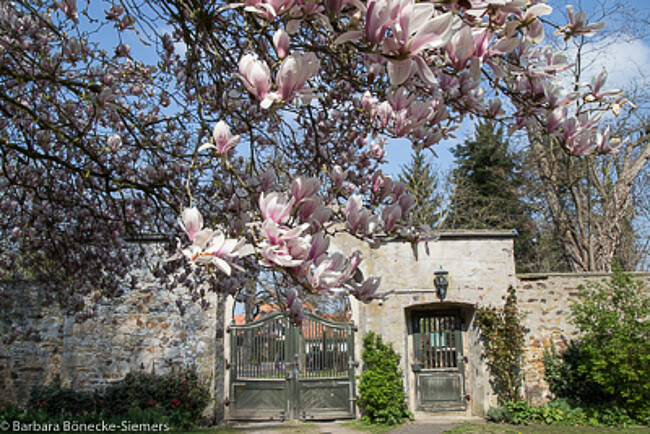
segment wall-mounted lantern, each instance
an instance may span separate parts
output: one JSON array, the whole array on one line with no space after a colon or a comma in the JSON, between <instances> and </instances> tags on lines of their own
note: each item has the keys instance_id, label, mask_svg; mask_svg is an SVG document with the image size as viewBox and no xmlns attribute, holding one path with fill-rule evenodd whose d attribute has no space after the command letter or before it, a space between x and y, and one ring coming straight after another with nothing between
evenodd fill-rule
<instances>
[{"instance_id":1,"label":"wall-mounted lantern","mask_svg":"<svg viewBox=\"0 0 650 434\"><path fill-rule=\"evenodd\" d=\"M447 294L448 285L449 285L447 278L449 271L444 270L441 265L440 269L434 272L434 285L436 289L436 293L441 302L444 300Z\"/></svg>"}]
</instances>

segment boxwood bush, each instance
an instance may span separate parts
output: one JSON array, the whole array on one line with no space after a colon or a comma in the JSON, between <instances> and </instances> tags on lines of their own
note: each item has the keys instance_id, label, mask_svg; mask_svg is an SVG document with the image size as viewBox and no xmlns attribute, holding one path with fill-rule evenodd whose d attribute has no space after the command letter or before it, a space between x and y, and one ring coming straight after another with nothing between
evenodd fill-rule
<instances>
[{"instance_id":1,"label":"boxwood bush","mask_svg":"<svg viewBox=\"0 0 650 434\"><path fill-rule=\"evenodd\" d=\"M380 335L370 332L364 336L362 357L363 363L363 371L359 378L359 393L360 397L359 404L363 414L362 418L366 422L376 424L394 425L403 422L405 418L413 418L412 413L407 409L405 393L402 378L402 372L399 368L400 356L396 353L391 344L385 344Z\"/></svg>"}]
</instances>

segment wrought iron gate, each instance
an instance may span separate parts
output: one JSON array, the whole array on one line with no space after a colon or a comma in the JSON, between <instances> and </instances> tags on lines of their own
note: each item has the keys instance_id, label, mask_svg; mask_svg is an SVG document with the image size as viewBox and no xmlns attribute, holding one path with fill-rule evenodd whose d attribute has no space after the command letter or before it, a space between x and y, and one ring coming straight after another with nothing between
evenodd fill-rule
<instances>
[{"instance_id":1,"label":"wrought iron gate","mask_svg":"<svg viewBox=\"0 0 650 434\"><path fill-rule=\"evenodd\" d=\"M231 326L230 419L275 419L283 417L294 419L330 419L355 417L354 340L354 327L352 323L341 323L328 320L308 313L301 326L292 325L286 317L279 313L274 313L263 319L247 325Z\"/></svg>"}]
</instances>

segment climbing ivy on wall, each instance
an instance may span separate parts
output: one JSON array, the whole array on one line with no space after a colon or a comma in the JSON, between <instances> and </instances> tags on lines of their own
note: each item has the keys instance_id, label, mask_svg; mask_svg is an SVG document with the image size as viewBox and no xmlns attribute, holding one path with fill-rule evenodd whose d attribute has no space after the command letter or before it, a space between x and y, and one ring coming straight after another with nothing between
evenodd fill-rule
<instances>
[{"instance_id":1,"label":"climbing ivy on wall","mask_svg":"<svg viewBox=\"0 0 650 434\"><path fill-rule=\"evenodd\" d=\"M501 403L519 398L519 385L522 377L521 366L521 361L523 353L525 332L521 324L523 317L517 307L517 298L515 289L511 285L503 307L479 307L476 314L478 323L481 329L481 336L484 348L483 354L486 359L492 378L492 385Z\"/></svg>"}]
</instances>

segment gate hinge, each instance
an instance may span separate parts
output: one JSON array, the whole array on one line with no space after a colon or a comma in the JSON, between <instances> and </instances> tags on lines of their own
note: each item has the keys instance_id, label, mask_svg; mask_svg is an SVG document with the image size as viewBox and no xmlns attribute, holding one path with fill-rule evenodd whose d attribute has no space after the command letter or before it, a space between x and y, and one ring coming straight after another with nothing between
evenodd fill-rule
<instances>
[{"instance_id":1,"label":"gate hinge","mask_svg":"<svg viewBox=\"0 0 650 434\"><path fill-rule=\"evenodd\" d=\"M229 370L231 366L228 360L226 358L225 363L225 369L228 370Z\"/></svg>"}]
</instances>

